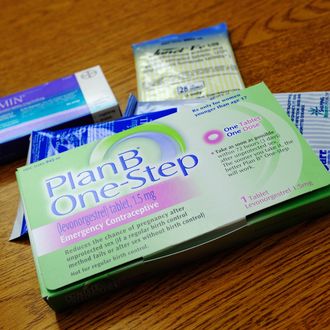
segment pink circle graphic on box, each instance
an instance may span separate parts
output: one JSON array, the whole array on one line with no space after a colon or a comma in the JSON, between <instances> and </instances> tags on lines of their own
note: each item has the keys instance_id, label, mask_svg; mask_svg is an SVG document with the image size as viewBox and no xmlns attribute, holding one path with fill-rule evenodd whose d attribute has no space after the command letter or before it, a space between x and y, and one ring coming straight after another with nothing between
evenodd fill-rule
<instances>
[{"instance_id":1,"label":"pink circle graphic on box","mask_svg":"<svg viewBox=\"0 0 330 330\"><path fill-rule=\"evenodd\" d=\"M224 139L224 135L222 131L218 130L211 130L207 132L206 132L203 137L204 141L208 144L215 144L219 143Z\"/></svg>"}]
</instances>

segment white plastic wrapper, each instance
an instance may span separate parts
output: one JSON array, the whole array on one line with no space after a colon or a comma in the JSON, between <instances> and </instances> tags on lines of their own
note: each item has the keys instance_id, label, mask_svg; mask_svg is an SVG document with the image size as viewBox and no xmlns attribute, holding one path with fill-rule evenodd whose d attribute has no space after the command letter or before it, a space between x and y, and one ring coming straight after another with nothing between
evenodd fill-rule
<instances>
[{"instance_id":1,"label":"white plastic wrapper","mask_svg":"<svg viewBox=\"0 0 330 330\"><path fill-rule=\"evenodd\" d=\"M218 96L244 88L244 84L237 66L229 38L226 23L222 23L215 26L187 33L165 36L161 38L136 44L133 45L138 87L138 96L140 101L151 101L175 99L185 99Z\"/></svg>"}]
</instances>

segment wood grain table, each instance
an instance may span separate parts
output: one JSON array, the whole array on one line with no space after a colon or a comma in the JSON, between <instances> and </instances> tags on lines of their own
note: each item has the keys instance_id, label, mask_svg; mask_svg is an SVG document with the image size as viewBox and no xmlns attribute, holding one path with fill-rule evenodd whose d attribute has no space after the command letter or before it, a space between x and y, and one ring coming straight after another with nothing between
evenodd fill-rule
<instances>
[{"instance_id":1,"label":"wood grain table","mask_svg":"<svg viewBox=\"0 0 330 330\"><path fill-rule=\"evenodd\" d=\"M175 329L179 328L224 329L330 329L329 262L330 215L303 223L236 248L218 253L208 258L166 272L88 302L73 310L56 314L41 300L28 238L8 243L18 200L18 188L15 179L15 169L24 164L24 159L0 167L0 245L0 329ZM220 1L212 0L197 1L151 0L130 1L108 0L59 0L55 1L35 0L0 0L0 95L4 96L72 73L98 64L102 66L108 80L122 107L125 107L128 93L136 90L135 70L131 44L168 34L189 31L227 21L235 53L246 87L264 80L273 92L314 91L329 90L330 1L315 0L297 1L253 0Z\"/></svg>"}]
</instances>

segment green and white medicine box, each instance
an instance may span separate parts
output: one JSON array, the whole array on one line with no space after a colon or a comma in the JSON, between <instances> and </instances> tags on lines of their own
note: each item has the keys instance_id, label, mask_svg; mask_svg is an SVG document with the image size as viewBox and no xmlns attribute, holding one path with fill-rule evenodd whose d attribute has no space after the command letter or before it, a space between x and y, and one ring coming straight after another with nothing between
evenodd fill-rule
<instances>
[{"instance_id":1,"label":"green and white medicine box","mask_svg":"<svg viewBox=\"0 0 330 330\"><path fill-rule=\"evenodd\" d=\"M42 295L56 311L75 304L97 294L120 286L131 280L171 265L205 255L209 252L251 239L264 233L302 220L309 216L322 214L330 210L330 176L265 85L261 84L232 94L220 100L207 102L194 108L186 108L172 115L18 169L17 178L26 213L30 238Z\"/></svg>"}]
</instances>

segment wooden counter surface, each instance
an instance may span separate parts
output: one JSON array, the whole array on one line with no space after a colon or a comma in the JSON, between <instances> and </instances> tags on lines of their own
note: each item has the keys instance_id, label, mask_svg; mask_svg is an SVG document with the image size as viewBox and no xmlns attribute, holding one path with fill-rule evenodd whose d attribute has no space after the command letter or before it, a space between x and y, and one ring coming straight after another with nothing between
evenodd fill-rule
<instances>
[{"instance_id":1,"label":"wooden counter surface","mask_svg":"<svg viewBox=\"0 0 330 330\"><path fill-rule=\"evenodd\" d=\"M329 263L330 215L261 238L237 248L222 252L203 260L163 273L119 291L88 302L71 311L55 314L41 298L28 239L8 242L18 202L18 189L15 177L15 169L24 164L24 159L0 166L0 211L1 216L0 237L0 329L195 329L323 329L330 328ZM129 92L136 92L135 70L131 44L172 33L185 32L227 21L234 51L246 87L264 80L273 92L329 91L330 2L318 0L293 1L253 0L222 1L206 0L202 1L142 0L138 1L100 0L61 0L53 1L31 0L1 0L0 18L0 96L11 94L95 65L100 64L117 98L124 110Z\"/></svg>"}]
</instances>

